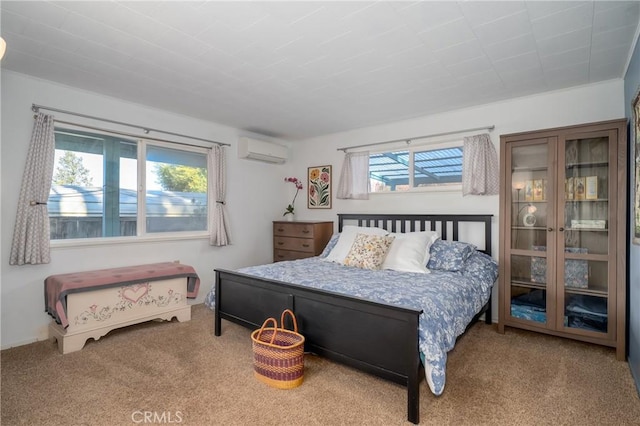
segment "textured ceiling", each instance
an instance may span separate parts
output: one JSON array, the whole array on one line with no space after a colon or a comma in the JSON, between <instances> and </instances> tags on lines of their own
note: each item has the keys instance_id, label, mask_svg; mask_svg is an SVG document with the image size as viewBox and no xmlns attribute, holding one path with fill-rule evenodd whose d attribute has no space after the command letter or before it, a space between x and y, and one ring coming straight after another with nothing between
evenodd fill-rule
<instances>
[{"instance_id":1,"label":"textured ceiling","mask_svg":"<svg viewBox=\"0 0 640 426\"><path fill-rule=\"evenodd\" d=\"M2 60L2 68L131 101L283 139L298 139L457 109L515 97L623 77L639 26L640 2L595 1L423 2L348 2L86 1L1 1L1 33L7 42L7 54Z\"/></svg>"}]
</instances>

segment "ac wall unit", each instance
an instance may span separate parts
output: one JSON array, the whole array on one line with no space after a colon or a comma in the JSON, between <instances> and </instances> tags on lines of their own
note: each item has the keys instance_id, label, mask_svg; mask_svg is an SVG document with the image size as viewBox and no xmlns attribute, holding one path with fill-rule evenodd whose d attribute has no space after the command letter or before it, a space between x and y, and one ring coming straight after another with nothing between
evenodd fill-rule
<instances>
[{"instance_id":1,"label":"ac wall unit","mask_svg":"<svg viewBox=\"0 0 640 426\"><path fill-rule=\"evenodd\" d=\"M280 164L285 163L288 153L287 147L273 143L241 136L238 143L238 154L239 158L244 158L261 161Z\"/></svg>"}]
</instances>

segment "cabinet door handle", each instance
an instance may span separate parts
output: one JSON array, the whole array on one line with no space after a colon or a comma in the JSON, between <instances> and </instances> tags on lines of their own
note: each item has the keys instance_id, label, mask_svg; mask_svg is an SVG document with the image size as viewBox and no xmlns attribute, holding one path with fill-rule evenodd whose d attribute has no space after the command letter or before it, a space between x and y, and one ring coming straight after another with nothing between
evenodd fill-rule
<instances>
[{"instance_id":1,"label":"cabinet door handle","mask_svg":"<svg viewBox=\"0 0 640 426\"><path fill-rule=\"evenodd\" d=\"M303 228L302 233L308 234L310 231L306 229L304 229Z\"/></svg>"},{"instance_id":2,"label":"cabinet door handle","mask_svg":"<svg viewBox=\"0 0 640 426\"><path fill-rule=\"evenodd\" d=\"M564 232L564 228L562 227L560 227L559 230L560 232Z\"/></svg>"},{"instance_id":3,"label":"cabinet door handle","mask_svg":"<svg viewBox=\"0 0 640 426\"><path fill-rule=\"evenodd\" d=\"M285 230L283 228L279 228L278 231L278 232L282 232Z\"/></svg>"},{"instance_id":4,"label":"cabinet door handle","mask_svg":"<svg viewBox=\"0 0 640 426\"><path fill-rule=\"evenodd\" d=\"M302 244L302 247L307 248L309 247L309 244Z\"/></svg>"},{"instance_id":5,"label":"cabinet door handle","mask_svg":"<svg viewBox=\"0 0 640 426\"><path fill-rule=\"evenodd\" d=\"M276 243L279 245L283 245L284 243L280 241Z\"/></svg>"},{"instance_id":6,"label":"cabinet door handle","mask_svg":"<svg viewBox=\"0 0 640 426\"><path fill-rule=\"evenodd\" d=\"M548 230L548 232L552 232L553 230L553 228L549 227Z\"/></svg>"}]
</instances>

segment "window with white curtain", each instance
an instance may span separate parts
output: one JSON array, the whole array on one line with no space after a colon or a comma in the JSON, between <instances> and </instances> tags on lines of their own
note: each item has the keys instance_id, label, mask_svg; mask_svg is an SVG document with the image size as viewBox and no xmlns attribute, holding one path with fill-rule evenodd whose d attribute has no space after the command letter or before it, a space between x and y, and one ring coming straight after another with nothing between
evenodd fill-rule
<instances>
[{"instance_id":1,"label":"window with white curtain","mask_svg":"<svg viewBox=\"0 0 640 426\"><path fill-rule=\"evenodd\" d=\"M51 240L102 239L117 237L140 237L156 235L171 236L192 236L208 235L208 207L207 190L209 179L206 148L192 147L184 145L129 139L117 136L56 128L55 135L55 161L52 185L48 201Z\"/></svg>"},{"instance_id":2,"label":"window with white curtain","mask_svg":"<svg viewBox=\"0 0 640 426\"><path fill-rule=\"evenodd\" d=\"M415 146L414 147L370 153L369 162L370 193L396 192L409 192L413 191L457 189L461 188L462 178L463 140L443 144Z\"/></svg>"}]
</instances>

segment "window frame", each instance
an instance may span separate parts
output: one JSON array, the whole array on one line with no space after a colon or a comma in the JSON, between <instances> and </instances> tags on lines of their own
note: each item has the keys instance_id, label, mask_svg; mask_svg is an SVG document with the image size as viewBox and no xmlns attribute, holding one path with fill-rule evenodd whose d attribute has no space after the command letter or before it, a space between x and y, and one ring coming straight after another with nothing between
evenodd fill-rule
<instances>
[{"instance_id":1,"label":"window frame","mask_svg":"<svg viewBox=\"0 0 640 426\"><path fill-rule=\"evenodd\" d=\"M120 244L131 244L166 241L170 241L208 239L210 235L210 217L212 211L208 197L210 191L207 190L207 210L206 230L198 231L186 231L147 233L146 228L146 190L147 186L146 177L147 160L146 155L148 146L152 146L188 152L201 154L207 157L210 151L209 147L194 145L151 140L133 136L123 136L106 131L91 130L91 132L71 126L60 127L56 126L55 131L65 132L74 131L108 137L120 137L124 140L135 141L137 146L137 188L136 235L124 236L58 239L50 239L50 248L101 246ZM207 188L211 185L213 174L209 166L208 158L206 158L207 166Z\"/></svg>"},{"instance_id":2,"label":"window frame","mask_svg":"<svg viewBox=\"0 0 640 426\"><path fill-rule=\"evenodd\" d=\"M414 187L414 177L415 173L414 168L414 153L427 150L434 150L450 148L462 148L464 156L464 142L462 138L457 138L452 140L441 141L417 144L408 144L404 146L400 146L370 151L368 155L386 153L393 151L407 151L409 154L408 170L409 178L409 189L405 191L382 191L376 192L370 191L368 195L375 195L405 194L418 193L458 192L462 191L462 182L449 183L445 184Z\"/></svg>"}]
</instances>

